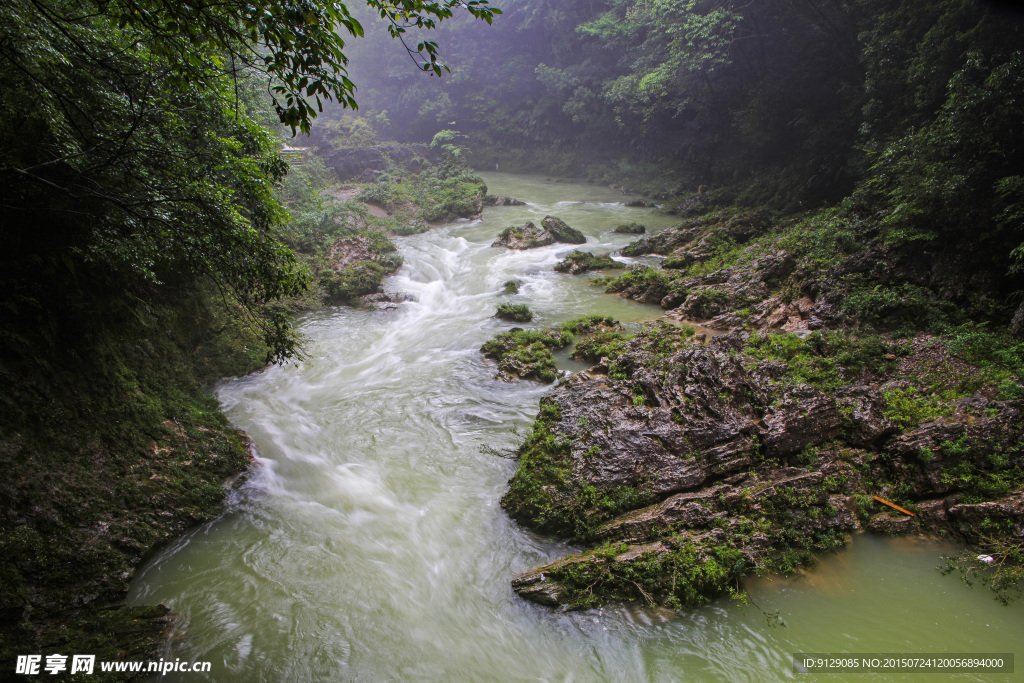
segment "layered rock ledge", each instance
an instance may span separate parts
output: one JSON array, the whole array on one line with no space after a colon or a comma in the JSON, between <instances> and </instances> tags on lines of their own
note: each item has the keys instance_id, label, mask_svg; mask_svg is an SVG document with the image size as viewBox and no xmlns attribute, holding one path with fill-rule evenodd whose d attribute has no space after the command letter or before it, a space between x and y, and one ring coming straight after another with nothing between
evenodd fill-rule
<instances>
[{"instance_id":1,"label":"layered rock ledge","mask_svg":"<svg viewBox=\"0 0 1024 683\"><path fill-rule=\"evenodd\" d=\"M520 465L501 504L516 521L542 532L591 544L591 549L524 573L512 582L518 595L543 604L585 608L611 599L688 608L741 589L745 574L792 571L812 561L815 554L843 547L848 533L862 527L894 534L925 530L971 541L987 523L1023 529L1024 496L1010 489L1024 463L1022 401L993 399L984 389L969 397L933 400L927 412L907 407L920 397L907 369L915 363L922 374L935 351L926 345L853 338L834 333L800 338L794 335L731 333L701 344L675 325L651 324L594 367L565 379L542 401L539 417L519 450ZM912 517L893 511L873 499L877 495L916 512Z\"/></svg>"}]
</instances>

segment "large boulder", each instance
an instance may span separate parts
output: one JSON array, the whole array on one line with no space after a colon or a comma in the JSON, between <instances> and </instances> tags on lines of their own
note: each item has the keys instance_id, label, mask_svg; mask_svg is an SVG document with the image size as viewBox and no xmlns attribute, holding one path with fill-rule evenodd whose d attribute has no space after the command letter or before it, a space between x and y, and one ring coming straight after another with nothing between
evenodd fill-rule
<instances>
[{"instance_id":1,"label":"large boulder","mask_svg":"<svg viewBox=\"0 0 1024 683\"><path fill-rule=\"evenodd\" d=\"M522 226L511 226L502 231L491 246L515 249L527 249L545 246L558 242L565 242L575 244L582 244L587 241L583 234L567 225L559 219L548 216L543 219L541 228L530 221Z\"/></svg>"},{"instance_id":2,"label":"large boulder","mask_svg":"<svg viewBox=\"0 0 1024 683\"><path fill-rule=\"evenodd\" d=\"M530 221L519 227L511 226L502 231L492 245L494 247L505 247L511 249L521 250L545 246L555 243L555 238L546 230L537 226Z\"/></svg>"},{"instance_id":3,"label":"large boulder","mask_svg":"<svg viewBox=\"0 0 1024 683\"><path fill-rule=\"evenodd\" d=\"M583 244L587 241L583 233L569 226L559 218L551 216L546 216L542 222L543 228L552 235L557 242L562 242L572 244Z\"/></svg>"}]
</instances>

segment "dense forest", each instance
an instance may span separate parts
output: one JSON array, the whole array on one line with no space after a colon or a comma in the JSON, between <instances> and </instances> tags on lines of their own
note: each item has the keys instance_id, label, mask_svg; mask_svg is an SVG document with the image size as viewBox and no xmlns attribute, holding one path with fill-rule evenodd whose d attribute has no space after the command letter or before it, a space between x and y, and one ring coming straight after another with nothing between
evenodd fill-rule
<instances>
[{"instance_id":1,"label":"dense forest","mask_svg":"<svg viewBox=\"0 0 1024 683\"><path fill-rule=\"evenodd\" d=\"M165 608L126 607L122 601L133 572L153 550L222 510L226 481L246 471L252 457L247 437L230 426L208 389L217 380L303 357L294 316L324 306L380 303L380 284L403 264L393 241L508 200L494 197L471 168L545 174L627 189L681 222L622 249L622 256L666 258L600 281L611 292L749 336L714 347L718 365L701 380L726 404L715 415L762 411L743 443L763 477L796 464L849 478L864 502L878 491L906 505L953 494L964 505L1004 505L994 532L973 533L965 516L951 533L998 557L1003 572L992 581L1004 597L1020 590L1023 457L1019 443L1024 383L1024 14L1011 4L972 0L919 3L895 0L535 0L351 3L122 0L2 0L0 16L0 198L2 303L0 457L6 476L0 487L0 660L72 644L114 660L153 652L171 620ZM564 468L586 471L569 420L596 420L579 406L607 400L568 385L548 399L518 452L521 466L502 503L516 521L546 533L597 545L598 527L678 492L648 477L628 482L568 481ZM510 332L484 351L500 363L515 354L518 377L557 379L549 350L587 337L580 356L626 388L634 407L668 404L682 363L704 363L688 334L655 327L628 335L610 319L541 332ZM629 581L571 563L550 569L563 586L555 602L589 606L610 598L691 607L725 591L745 573L737 558L754 533L748 529L706 551L727 570L687 594L661 590L665 574L697 562L678 547ZM757 425L782 403L840 404L834 425L803 427L867 452L901 452L894 460L830 454L823 435L774 453ZM754 512L783 527L789 555L757 569L788 572L838 544L854 518L823 530L790 524L780 504L760 501ZM387 163L363 179L337 178L334 158L349 149L371 150ZM920 335L933 339L957 374L898 360L924 353ZM908 472L962 464L959 483L928 488ZM875 408L887 415L871 437L855 436L847 415ZM981 427L992 440L973 461L963 450ZM856 378L875 399L843 403ZM290 165L285 146L312 147L303 164ZM766 334L796 317L794 330L801 336ZM782 364L789 385L757 364ZM909 438L937 420L944 432ZM848 484L831 478L826 499ZM716 511L747 519L724 501Z\"/></svg>"}]
</instances>

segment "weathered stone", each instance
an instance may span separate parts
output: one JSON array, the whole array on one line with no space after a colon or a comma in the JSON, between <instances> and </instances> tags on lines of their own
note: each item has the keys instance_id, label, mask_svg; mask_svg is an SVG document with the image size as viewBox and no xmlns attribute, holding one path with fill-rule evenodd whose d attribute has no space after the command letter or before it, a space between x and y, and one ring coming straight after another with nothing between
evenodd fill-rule
<instances>
[{"instance_id":1,"label":"weathered stone","mask_svg":"<svg viewBox=\"0 0 1024 683\"><path fill-rule=\"evenodd\" d=\"M533 222L528 222L522 226L506 228L498 237L492 245L494 247L503 247L520 250L540 247L552 244L557 240L547 230L537 227Z\"/></svg>"},{"instance_id":2,"label":"weathered stone","mask_svg":"<svg viewBox=\"0 0 1024 683\"><path fill-rule=\"evenodd\" d=\"M880 391L876 388L864 385L853 385L839 388L835 394L840 412L846 414L849 425L844 438L846 442L852 445L864 447L877 445L896 431L896 425L885 415L885 401Z\"/></svg>"},{"instance_id":3,"label":"weathered stone","mask_svg":"<svg viewBox=\"0 0 1024 683\"><path fill-rule=\"evenodd\" d=\"M841 421L836 401L822 391L809 385L798 385L786 390L778 403L767 408L763 423L762 441L768 454L784 456L798 452L809 446L818 445L836 437L840 433Z\"/></svg>"},{"instance_id":4,"label":"weathered stone","mask_svg":"<svg viewBox=\"0 0 1024 683\"><path fill-rule=\"evenodd\" d=\"M614 260L609 255L603 255L599 256L579 250L574 250L568 254L565 258L556 265L554 269L559 272L565 272L571 274L580 274L590 270L601 269L609 269L624 268L623 264Z\"/></svg>"},{"instance_id":5,"label":"weathered stone","mask_svg":"<svg viewBox=\"0 0 1024 683\"><path fill-rule=\"evenodd\" d=\"M870 530L876 533L883 533L889 535L904 535L917 532L920 526L918 520L914 517L893 511L892 513L886 512L882 512L872 516L867 525Z\"/></svg>"},{"instance_id":6,"label":"weathered stone","mask_svg":"<svg viewBox=\"0 0 1024 683\"><path fill-rule=\"evenodd\" d=\"M543 571L534 571L516 578L512 582L512 588L520 597L545 606L554 607L562 603L565 597L563 587L554 582L548 581Z\"/></svg>"},{"instance_id":7,"label":"weathered stone","mask_svg":"<svg viewBox=\"0 0 1024 683\"><path fill-rule=\"evenodd\" d=\"M595 536L602 540L624 541L633 543L652 539L677 526L694 528L707 526L713 519L724 514L714 512L714 505L708 505L721 495L726 495L733 489L725 485L708 487L699 491L676 494L659 503L622 516L598 529Z\"/></svg>"},{"instance_id":8,"label":"weathered stone","mask_svg":"<svg viewBox=\"0 0 1024 683\"><path fill-rule=\"evenodd\" d=\"M552 235L555 241L573 244L584 244L587 238L579 231L569 226L559 218L551 216L546 216L542 221L542 225L545 230Z\"/></svg>"}]
</instances>

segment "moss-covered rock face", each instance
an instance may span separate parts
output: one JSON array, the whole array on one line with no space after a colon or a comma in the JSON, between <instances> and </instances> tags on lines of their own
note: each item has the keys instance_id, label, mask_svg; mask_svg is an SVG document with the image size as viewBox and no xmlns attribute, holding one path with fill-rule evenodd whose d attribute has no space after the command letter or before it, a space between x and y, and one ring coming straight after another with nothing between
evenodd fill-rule
<instances>
[{"instance_id":1,"label":"moss-covered rock face","mask_svg":"<svg viewBox=\"0 0 1024 683\"><path fill-rule=\"evenodd\" d=\"M511 226L503 230L498 236L492 246L520 250L540 247L553 244L556 240L550 233L531 222L528 222L522 226Z\"/></svg>"},{"instance_id":2,"label":"moss-covered rock face","mask_svg":"<svg viewBox=\"0 0 1024 683\"><path fill-rule=\"evenodd\" d=\"M551 350L562 348L570 343L571 339L555 331L523 330L518 328L500 334L482 346L481 351L485 357L497 361L500 378L507 380L518 378L550 382L557 378L558 373Z\"/></svg>"},{"instance_id":3,"label":"moss-covered rock face","mask_svg":"<svg viewBox=\"0 0 1024 683\"><path fill-rule=\"evenodd\" d=\"M519 304L503 303L498 306L495 316L500 319L515 322L528 322L532 320L533 314L527 305L523 304Z\"/></svg>"},{"instance_id":4,"label":"moss-covered rock face","mask_svg":"<svg viewBox=\"0 0 1024 683\"><path fill-rule=\"evenodd\" d=\"M617 321L608 317L595 315L576 318L565 322L556 329L540 330L523 330L518 328L499 334L482 346L481 351L485 357L498 361L499 378L508 381L515 379L532 379L544 382L554 381L559 376L552 350L560 349L570 345L578 337L582 337L582 343L594 336L617 334L621 327Z\"/></svg>"},{"instance_id":5,"label":"moss-covered rock face","mask_svg":"<svg viewBox=\"0 0 1024 683\"><path fill-rule=\"evenodd\" d=\"M789 571L813 560L813 554L843 546L846 532L865 526L890 532L929 529L972 540L981 532L980 518L1005 520L1010 533L1024 529L1024 507L1013 502L1024 480L1024 402L992 399L993 386L972 387L965 372L937 382L931 373L939 367L955 367L941 344L834 333L809 335L731 333L700 345L690 331L664 323L645 327L635 335L600 333L593 336L608 351L602 364L564 380L543 402L538 420L519 450L520 464L501 503L513 518L540 531L603 546L527 572L512 583L521 596L547 604L590 606L611 598L690 608L737 589L744 574ZM896 525L874 494L920 514Z\"/></svg>"},{"instance_id":6,"label":"moss-covered rock face","mask_svg":"<svg viewBox=\"0 0 1024 683\"><path fill-rule=\"evenodd\" d=\"M0 464L6 474L0 485L0 502L5 512L0 522L0 632L0 659L9 663L17 653L82 651L109 659L143 659L155 648L168 624L166 608L125 608L122 602L136 567L150 552L196 524L211 519L222 510L226 483L245 471L251 459L249 440L229 425L216 400L203 389L205 383L225 374L243 374L262 367L265 352L252 334L214 303L213 293L181 288L171 302L150 306L146 325L125 325L87 345L92 360L62 368L55 377L4 362L3 370L18 392L18 401L6 404L0 430Z\"/></svg>"},{"instance_id":7,"label":"moss-covered rock face","mask_svg":"<svg viewBox=\"0 0 1024 683\"><path fill-rule=\"evenodd\" d=\"M542 227L552 235L557 242L562 242L572 244L584 244L587 238L579 231L569 226L559 218L551 216L546 216L542 222Z\"/></svg>"},{"instance_id":8,"label":"moss-covered rock face","mask_svg":"<svg viewBox=\"0 0 1024 683\"><path fill-rule=\"evenodd\" d=\"M546 246L558 242L563 242L573 244L582 244L586 242L585 236L580 232L572 228L559 219L548 215L543 219L541 228L530 221L522 226L507 228L499 234L492 246L521 250Z\"/></svg>"},{"instance_id":9,"label":"moss-covered rock face","mask_svg":"<svg viewBox=\"0 0 1024 683\"><path fill-rule=\"evenodd\" d=\"M578 274L586 272L590 270L623 268L623 264L616 261L608 255L604 255L598 256L585 251L575 250L570 253L553 268L557 271L572 274Z\"/></svg>"},{"instance_id":10,"label":"moss-covered rock face","mask_svg":"<svg viewBox=\"0 0 1024 683\"><path fill-rule=\"evenodd\" d=\"M522 206L526 203L513 197L499 195L487 194L484 199L484 206Z\"/></svg>"},{"instance_id":11,"label":"moss-covered rock face","mask_svg":"<svg viewBox=\"0 0 1024 683\"><path fill-rule=\"evenodd\" d=\"M641 224L633 222L628 224L621 224L614 229L614 232L624 234L644 234L646 231L646 227Z\"/></svg>"},{"instance_id":12,"label":"moss-covered rock face","mask_svg":"<svg viewBox=\"0 0 1024 683\"><path fill-rule=\"evenodd\" d=\"M323 290L326 302L334 304L354 304L359 297L377 292L385 277L395 272L402 265L402 258L397 254L395 245L384 233L370 230L363 230L350 237L339 238L330 248L327 259L328 266L318 273L317 282Z\"/></svg>"}]
</instances>

